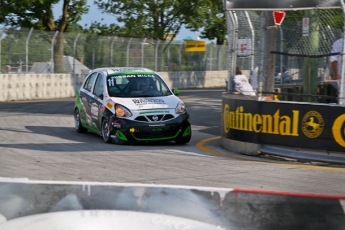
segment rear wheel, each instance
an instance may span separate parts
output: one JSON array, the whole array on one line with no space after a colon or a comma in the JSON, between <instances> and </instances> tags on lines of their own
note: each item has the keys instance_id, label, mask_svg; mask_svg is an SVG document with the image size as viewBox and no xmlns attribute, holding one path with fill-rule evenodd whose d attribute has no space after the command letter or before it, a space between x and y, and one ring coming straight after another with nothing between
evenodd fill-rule
<instances>
[{"instance_id":1,"label":"rear wheel","mask_svg":"<svg viewBox=\"0 0 345 230\"><path fill-rule=\"evenodd\" d=\"M86 133L88 130L84 127L82 126L81 122L79 109L75 109L74 115L75 123L75 128L78 133Z\"/></svg>"},{"instance_id":2,"label":"rear wheel","mask_svg":"<svg viewBox=\"0 0 345 230\"><path fill-rule=\"evenodd\" d=\"M110 136L110 130L107 119L104 119L102 122L101 132L102 134L103 139L106 143L110 143L112 142Z\"/></svg>"}]
</instances>

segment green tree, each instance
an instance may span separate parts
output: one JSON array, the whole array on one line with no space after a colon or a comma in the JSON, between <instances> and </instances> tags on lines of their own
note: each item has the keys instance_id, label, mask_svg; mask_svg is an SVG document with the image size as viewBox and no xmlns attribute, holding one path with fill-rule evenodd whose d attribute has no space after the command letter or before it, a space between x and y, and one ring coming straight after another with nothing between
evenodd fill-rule
<instances>
[{"instance_id":1,"label":"green tree","mask_svg":"<svg viewBox=\"0 0 345 230\"><path fill-rule=\"evenodd\" d=\"M216 45L224 45L226 41L226 22L223 7L223 0L199 0L199 6L194 14L198 17L188 17L188 20L186 28L190 29L193 31L198 31L201 29L203 29L200 35L201 38L205 38L211 40L216 39Z\"/></svg>"},{"instance_id":2,"label":"green tree","mask_svg":"<svg viewBox=\"0 0 345 230\"><path fill-rule=\"evenodd\" d=\"M82 15L88 12L88 8L85 0L63 0L62 9L62 16L56 20L54 19L53 10L53 5L58 3L59 0L6 0L1 2L0 7L0 23L9 26L23 28L32 28L43 31L57 31L59 32L54 44L54 60L55 72L64 72L63 65L64 37L64 32L66 32L70 26L80 21ZM46 39L53 39L46 35Z\"/></svg>"},{"instance_id":3,"label":"green tree","mask_svg":"<svg viewBox=\"0 0 345 230\"><path fill-rule=\"evenodd\" d=\"M168 42L164 43L164 47L159 47L162 51L163 54L166 50L169 47L170 43L179 32L183 24L186 25L190 17L197 17L196 13L199 6L199 0L191 0L187 1L183 0L139 0L135 1L131 0L95 0L95 3L103 12L112 14L119 23L123 23L122 35L134 38L147 38L157 40L167 40L167 34L173 34L173 37ZM159 58L157 65L159 71L163 64L163 58Z\"/></svg>"},{"instance_id":4,"label":"green tree","mask_svg":"<svg viewBox=\"0 0 345 230\"><path fill-rule=\"evenodd\" d=\"M139 0L135 1L129 0L110 0L106 1L100 0L95 0L95 4L102 10L107 13L113 14L118 22L124 24L124 28L123 33L130 37L149 38L163 40L165 40L167 32L172 32L176 35L180 30L183 24L187 23L189 17L193 17L194 14L199 6L199 1L195 0L186 1L184 0Z\"/></svg>"}]
</instances>

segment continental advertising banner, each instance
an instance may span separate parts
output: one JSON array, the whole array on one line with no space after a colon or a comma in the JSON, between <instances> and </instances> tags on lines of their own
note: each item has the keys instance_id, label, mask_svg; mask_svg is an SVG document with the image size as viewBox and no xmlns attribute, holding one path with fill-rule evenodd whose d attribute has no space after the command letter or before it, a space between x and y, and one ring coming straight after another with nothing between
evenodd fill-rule
<instances>
[{"instance_id":1,"label":"continental advertising banner","mask_svg":"<svg viewBox=\"0 0 345 230\"><path fill-rule=\"evenodd\" d=\"M259 10L257 9L264 10L272 10L276 9L283 10L308 9L317 8L340 8L340 0L279 0L281 1L273 0L225 0L224 5L225 3L226 10Z\"/></svg>"},{"instance_id":2,"label":"continental advertising banner","mask_svg":"<svg viewBox=\"0 0 345 230\"><path fill-rule=\"evenodd\" d=\"M266 102L256 101L236 100L223 98L223 134L226 138L245 142L249 142L259 144L267 144L297 147L345 152L345 108L338 106L302 103Z\"/></svg>"}]
</instances>

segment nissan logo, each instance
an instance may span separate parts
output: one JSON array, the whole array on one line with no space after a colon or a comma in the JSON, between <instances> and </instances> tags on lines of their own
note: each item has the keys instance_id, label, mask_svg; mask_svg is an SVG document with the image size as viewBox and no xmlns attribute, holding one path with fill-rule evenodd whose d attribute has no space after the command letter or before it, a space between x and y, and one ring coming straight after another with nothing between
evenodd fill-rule
<instances>
[{"instance_id":1,"label":"nissan logo","mask_svg":"<svg viewBox=\"0 0 345 230\"><path fill-rule=\"evenodd\" d=\"M154 121L158 121L159 117L158 119L158 116L154 115L153 117L152 115L152 120Z\"/></svg>"}]
</instances>

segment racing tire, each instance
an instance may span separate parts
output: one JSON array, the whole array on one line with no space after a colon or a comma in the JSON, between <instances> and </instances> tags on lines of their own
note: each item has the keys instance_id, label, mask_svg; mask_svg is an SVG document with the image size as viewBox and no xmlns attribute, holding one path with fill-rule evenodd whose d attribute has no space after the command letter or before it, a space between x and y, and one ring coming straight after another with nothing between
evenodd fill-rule
<instances>
[{"instance_id":1,"label":"racing tire","mask_svg":"<svg viewBox=\"0 0 345 230\"><path fill-rule=\"evenodd\" d=\"M112 142L111 137L110 127L109 127L107 119L103 119L101 128L101 132L103 139L106 143L110 143Z\"/></svg>"},{"instance_id":2,"label":"racing tire","mask_svg":"<svg viewBox=\"0 0 345 230\"><path fill-rule=\"evenodd\" d=\"M87 128L83 127L81 122L79 109L75 109L74 114L75 124L75 128L78 133L86 133L88 131Z\"/></svg>"},{"instance_id":3,"label":"racing tire","mask_svg":"<svg viewBox=\"0 0 345 230\"><path fill-rule=\"evenodd\" d=\"M191 139L191 134L187 135L189 136L178 138L179 139L175 139L175 143L179 145L187 144Z\"/></svg>"}]
</instances>

